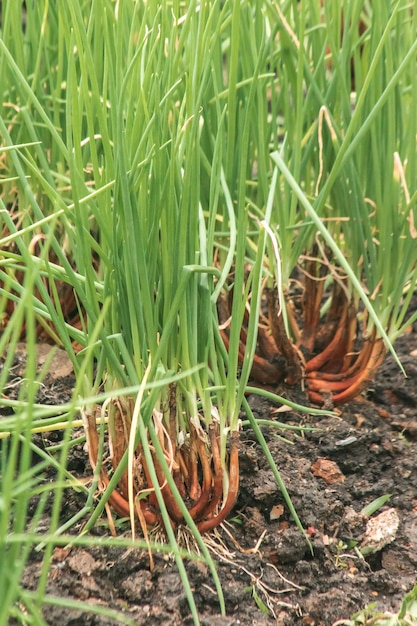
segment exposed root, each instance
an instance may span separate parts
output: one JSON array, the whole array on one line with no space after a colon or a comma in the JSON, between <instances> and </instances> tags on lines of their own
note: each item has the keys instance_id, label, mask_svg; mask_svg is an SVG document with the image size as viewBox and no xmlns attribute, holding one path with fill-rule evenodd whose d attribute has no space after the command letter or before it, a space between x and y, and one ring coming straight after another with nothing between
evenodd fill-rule
<instances>
[{"instance_id":1,"label":"exposed root","mask_svg":"<svg viewBox=\"0 0 417 626\"><path fill-rule=\"evenodd\" d=\"M198 528L201 533L209 531L223 522L231 511L238 495L239 483L239 461L238 457L239 449L239 433L235 431L231 433L230 444L229 482L227 493L226 500L222 507L216 515L203 521L198 524ZM215 509L213 505L210 509Z\"/></svg>"},{"instance_id":2,"label":"exposed root","mask_svg":"<svg viewBox=\"0 0 417 626\"><path fill-rule=\"evenodd\" d=\"M342 309L340 321L333 337L324 350L314 357L308 360L306 364L306 373L320 370L336 360L340 352L339 345L344 345L347 328L346 327L347 315L348 307L346 306Z\"/></svg>"},{"instance_id":3,"label":"exposed root","mask_svg":"<svg viewBox=\"0 0 417 626\"><path fill-rule=\"evenodd\" d=\"M353 399L366 388L373 379L377 370L382 363L386 353L386 349L382 338L369 340L370 348L365 345L365 350L368 355L365 364L361 358L361 366L359 372L352 376L347 376L343 379L336 381L332 380L328 380L324 377L319 379L315 378L311 379L307 378L307 386L310 399L315 403L322 404L322 394L326 395L331 394L331 400L334 406L345 403Z\"/></svg>"},{"instance_id":4,"label":"exposed root","mask_svg":"<svg viewBox=\"0 0 417 626\"><path fill-rule=\"evenodd\" d=\"M304 315L304 325L301 333L300 340L308 355L312 353L314 349L316 337L319 328L320 316L320 308L324 290L325 266L318 263L316 258L306 258L305 279L305 286L303 303ZM317 246L315 246L315 254L317 254Z\"/></svg>"},{"instance_id":5,"label":"exposed root","mask_svg":"<svg viewBox=\"0 0 417 626\"><path fill-rule=\"evenodd\" d=\"M293 386L303 381L311 402L318 405L334 406L347 402L362 392L373 378L386 353L384 342L373 333L371 337L362 338L362 345L357 350L358 313L347 287L347 279L339 275L336 267L332 265L328 253L320 248L324 261L314 257L306 257L302 271L304 279L304 291L300 321L295 316L295 310L292 303L278 302L276 290L264 289L264 308L261 314L258 329L257 347L251 370L251 377L254 383L274 389L283 382ZM228 324L223 322L230 319L233 290L226 297L220 298L218 307L222 339L229 350L229 337ZM246 315L240 334L239 359L243 363L248 319ZM289 326L296 331L293 338L288 336L281 308L285 304L289 312ZM325 286L326 272L332 276L333 281L330 288ZM263 316L266 308L268 312L268 320Z\"/></svg>"},{"instance_id":6,"label":"exposed root","mask_svg":"<svg viewBox=\"0 0 417 626\"><path fill-rule=\"evenodd\" d=\"M298 352L288 336L286 331L282 314L279 310L276 291L274 290L266 290L269 320L271 328L272 335L277 348L278 353L282 355L286 363L285 380L288 384L293 385L297 384L302 379L302 370Z\"/></svg>"},{"instance_id":7,"label":"exposed root","mask_svg":"<svg viewBox=\"0 0 417 626\"><path fill-rule=\"evenodd\" d=\"M91 465L95 472L99 464L100 487L102 491L106 490L110 482L109 476L102 463L102 459L99 459L99 437L96 426L95 416L91 413L83 416L84 427L85 429L88 447L88 452ZM111 493L108 499L109 503L117 513L123 517L128 517L130 513L129 503L125 496L120 493L116 488ZM138 502L143 518L149 526L155 525L158 521L158 515L150 509L146 500L140 499Z\"/></svg>"},{"instance_id":8,"label":"exposed root","mask_svg":"<svg viewBox=\"0 0 417 626\"><path fill-rule=\"evenodd\" d=\"M205 544L215 556L219 560L230 565L232 567L237 568L247 576L253 590L254 597L258 596L268 608L272 616L276 618L276 610L280 608L290 609L298 613L298 606L282 600L282 596L303 588L283 576L273 564L268 563L267 567L273 569L279 580L283 582L283 586L273 587L263 581L263 571L261 567L259 574L250 570L240 562L238 554L230 550L226 544L220 533L218 531L210 534L205 540ZM248 553L261 555L260 547L266 531L262 535L259 539L254 549L245 550L240 546L226 526L223 523L221 527L228 536L239 553Z\"/></svg>"},{"instance_id":9,"label":"exposed root","mask_svg":"<svg viewBox=\"0 0 417 626\"><path fill-rule=\"evenodd\" d=\"M156 496L155 489L160 489L173 527L178 527L184 523L184 516L178 501L178 493L174 493L168 482L158 455L162 452L181 497L192 518L197 524L200 532L206 532L214 528L225 519L232 509L237 497L239 484L239 434L236 430L230 434L229 468L227 473L220 455L220 437L218 422L211 423L207 435L201 427L190 424L190 437L179 447L172 443L170 435L162 422L162 414L154 410L154 428L160 447L158 454L150 442L147 444L152 456L152 463L157 477L158 485L153 484L141 443L138 444L134 457L133 480L135 492L134 507L134 515L142 527L152 527L162 522ZM132 402L116 400L111 401L109 408L109 448L111 452L112 469L116 470L128 445L130 420L128 412L132 409ZM98 458L100 445L95 416L89 415L84 418L90 461L94 470L99 466L100 489L103 491L109 488L110 477L104 463ZM108 502L118 514L124 517L131 517L132 512L127 489L127 469L123 474L118 485L108 497Z\"/></svg>"}]
</instances>

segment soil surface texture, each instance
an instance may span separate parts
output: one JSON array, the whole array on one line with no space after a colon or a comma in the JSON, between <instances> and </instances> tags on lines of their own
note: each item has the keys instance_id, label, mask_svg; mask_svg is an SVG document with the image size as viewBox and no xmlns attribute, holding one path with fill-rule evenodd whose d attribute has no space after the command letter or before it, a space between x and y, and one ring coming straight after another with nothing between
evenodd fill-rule
<instances>
[{"instance_id":1,"label":"soil surface texture","mask_svg":"<svg viewBox=\"0 0 417 626\"><path fill-rule=\"evenodd\" d=\"M202 626L273 625L331 626L373 603L383 612L397 612L403 597L417 581L417 323L394 345L409 377L404 378L392 356L388 356L368 391L353 402L343 406L333 418L281 411L257 395L249 398L255 416L310 429L303 432L262 426L264 436L312 547L311 551L305 538L297 528L260 446L250 428L242 431L240 456L241 482L238 500L230 520L206 539L215 560L224 593L227 615L221 616L214 583L207 566L199 561L184 559ZM79 547L55 550L48 581L48 593L114 609L142 626L169 626L193 623L174 559L167 554L154 554L154 568L150 570L148 552L128 548ZM47 622L53 626L108 626L122 623L87 611L48 606L43 613ZM40 402L59 397L61 403L70 397L73 381L68 372L57 367L49 388L46 379ZM85 446L81 443L73 447L67 468L77 476L88 477L91 473ZM36 589L43 553L33 550L22 581L27 588ZM66 489L61 521L69 520L85 503L85 496ZM375 499L390 494L390 498L370 518L361 511ZM109 535L108 524L102 523L92 531L97 535ZM120 534L130 536L127 522L117 528ZM70 531L80 532L86 518ZM48 518L40 521L47 528Z\"/></svg>"}]
</instances>

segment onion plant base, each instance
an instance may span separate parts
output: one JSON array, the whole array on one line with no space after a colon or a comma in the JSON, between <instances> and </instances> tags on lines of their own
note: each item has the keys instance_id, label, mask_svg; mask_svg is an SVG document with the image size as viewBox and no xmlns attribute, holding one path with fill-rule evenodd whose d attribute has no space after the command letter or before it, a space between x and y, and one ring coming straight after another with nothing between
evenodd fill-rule
<instances>
[{"instance_id":1,"label":"onion plant base","mask_svg":"<svg viewBox=\"0 0 417 626\"><path fill-rule=\"evenodd\" d=\"M159 523L164 525L155 489L160 490L173 529L186 523L182 508L179 503L179 495L201 534L210 531L223 522L230 513L237 498L239 486L239 432L231 431L228 458L228 469L221 460L219 424L215 422L209 426L207 432L200 426L190 425L189 435L181 445L177 445L162 422L162 414L154 409L152 419L155 432L166 463L162 463L147 429L147 441L138 443L135 448L132 465L124 470L115 488L110 491L108 502L121 517L131 517L132 506L135 517L141 526L154 527ZM84 420L90 463L99 476L100 492L109 489L110 480L128 450L133 400L114 399L109 408L109 427L106 431L106 442L96 426L96 416L92 413L86 416ZM152 479L152 472L144 450L145 446L150 450L153 468L158 482L156 486ZM171 487L165 473L167 466L175 484L175 490ZM129 479L133 487L133 502L129 498ZM104 449L108 450L108 458L104 458Z\"/></svg>"},{"instance_id":2,"label":"onion plant base","mask_svg":"<svg viewBox=\"0 0 417 626\"><path fill-rule=\"evenodd\" d=\"M301 384L305 389L309 399L313 404L329 408L343 404L353 399L365 390L374 377L386 354L386 347L382 338L377 336L375 327L370 331L366 330L367 317L364 313L360 324L357 307L349 294L346 282L338 277L325 292L325 275L318 260L309 258L304 268L303 294L301 304L295 312L291 296L287 294L284 302L279 302L276 289L266 288L263 295L264 303L263 309L268 315L260 314L257 346L251 370L251 378L254 383L274 390L282 383L291 386ZM220 302L218 307L221 333L225 346L230 346L227 321L231 314L231 295ZM245 320L240 336L239 359L243 362L247 329ZM327 300L327 313L322 313L323 303ZM283 305L288 322L285 326Z\"/></svg>"}]
</instances>

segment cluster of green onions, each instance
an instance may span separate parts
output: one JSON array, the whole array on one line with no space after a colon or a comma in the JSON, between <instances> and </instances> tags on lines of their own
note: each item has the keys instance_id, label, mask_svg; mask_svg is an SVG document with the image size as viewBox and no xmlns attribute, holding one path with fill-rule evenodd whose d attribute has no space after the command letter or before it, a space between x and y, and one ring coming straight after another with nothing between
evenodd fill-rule
<instances>
[{"instance_id":1,"label":"cluster of green onions","mask_svg":"<svg viewBox=\"0 0 417 626\"><path fill-rule=\"evenodd\" d=\"M192 1L154 3L70 0L53 5L43 0L28 4L24 29L19 2L3 2L0 45L0 169L1 183L0 302L3 405L12 413L0 421L2 511L13 509L23 476L30 488L12 524L15 537L24 533L30 497L39 490L41 472L52 462L58 473L46 562L60 533L59 510L67 480L74 484L65 466L74 426L83 423L94 479L79 517L89 514L88 530L107 507L130 519L133 533L139 522L146 537L155 524L164 526L185 582L186 578L174 529L188 524L208 559L200 534L222 523L233 509L239 489L239 436L243 407L279 482L279 474L245 398L251 376L268 396L281 381L304 385L314 405L343 403L363 390L397 337L416 316L406 318L417 276L416 185L417 74L415 70L417 17L407 1L362 3ZM37 404L36 393L45 373L37 370L35 343L45 337L64 348L72 362L76 380L72 401L57 408ZM44 453L39 466L32 468L32 434L62 427L65 436L56 456ZM17 344L23 337L29 347L25 380L17 400L8 398L9 374ZM0 539L8 534L8 520L1 516ZM0 548L21 555L18 542ZM40 517L46 500L41 498L38 511Z\"/></svg>"}]
</instances>

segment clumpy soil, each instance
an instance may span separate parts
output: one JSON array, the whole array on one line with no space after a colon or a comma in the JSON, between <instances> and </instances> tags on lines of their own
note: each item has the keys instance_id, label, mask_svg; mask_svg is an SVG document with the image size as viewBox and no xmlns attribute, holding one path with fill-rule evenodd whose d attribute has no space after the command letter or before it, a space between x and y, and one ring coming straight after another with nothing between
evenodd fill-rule
<instances>
[{"instance_id":1,"label":"clumpy soil","mask_svg":"<svg viewBox=\"0 0 417 626\"><path fill-rule=\"evenodd\" d=\"M309 427L305 432L263 427L263 432L301 522L312 545L312 552L293 520L253 431L247 428L242 432L240 457L241 469L240 493L233 514L227 523L206 539L215 559L225 598L227 615L221 617L213 580L206 565L198 561L184 560L202 625L208 626L267 625L331 626L373 602L383 612L397 612L403 597L417 582L417 358L417 327L417 323L395 345L409 377L404 379L392 356L388 356L367 393L344 407L333 418L279 411L265 400L252 396L249 400L256 417L272 419L289 425ZM148 552L126 548L78 547L67 550L56 549L48 580L48 593L115 609L141 626L193 624L175 562L169 555L154 554L154 568L150 570ZM121 623L87 611L48 606L44 613L47 624L62 626L107 625ZM81 444L73 449L67 465L75 474L87 476L91 473L85 448ZM21 582L29 588L35 588L42 555L34 550ZM84 505L76 493L68 490L62 513L63 522ZM375 499L388 494L392 497L369 519L360 512ZM63 382L72 378L54 380L54 392L66 393ZM94 529L94 534L109 535L108 526L103 524ZM129 526L119 526L119 533L129 536ZM364 558L358 549L368 548Z\"/></svg>"}]
</instances>

